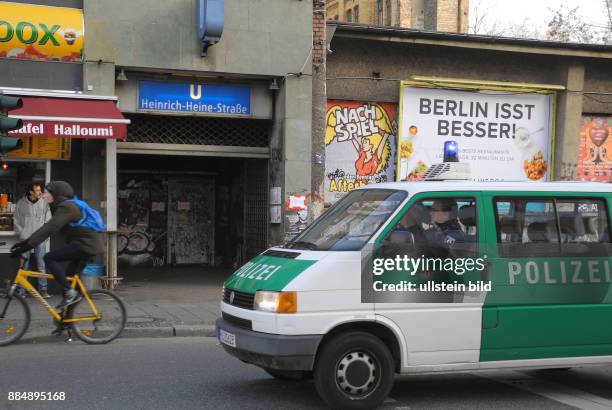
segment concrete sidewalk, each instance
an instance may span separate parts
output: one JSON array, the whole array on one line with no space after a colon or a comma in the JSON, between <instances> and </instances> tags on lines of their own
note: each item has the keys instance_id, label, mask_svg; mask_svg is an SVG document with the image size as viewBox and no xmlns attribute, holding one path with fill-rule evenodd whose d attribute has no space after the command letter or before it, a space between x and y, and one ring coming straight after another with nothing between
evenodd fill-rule
<instances>
[{"instance_id":1,"label":"concrete sidewalk","mask_svg":"<svg viewBox=\"0 0 612 410\"><path fill-rule=\"evenodd\" d=\"M125 303L128 314L128 321L125 329L120 337L161 337L184 336L215 336L214 326L215 320L221 315L219 306L222 283L230 274L229 270L212 269L205 267L192 266L176 268L133 268L123 271L124 280L115 291ZM53 320L39 303L28 296L32 317L30 328L23 338L23 342L37 343L58 339L49 335L54 329ZM49 302L53 307L60 302L59 292L52 288L49 293L56 293Z\"/></svg>"}]
</instances>

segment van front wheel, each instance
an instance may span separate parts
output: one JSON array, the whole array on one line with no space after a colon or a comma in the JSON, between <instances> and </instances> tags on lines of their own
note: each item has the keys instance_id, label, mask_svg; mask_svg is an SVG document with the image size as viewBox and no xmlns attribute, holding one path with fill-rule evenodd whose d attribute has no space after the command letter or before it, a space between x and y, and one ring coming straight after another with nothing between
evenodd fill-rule
<instances>
[{"instance_id":1,"label":"van front wheel","mask_svg":"<svg viewBox=\"0 0 612 410\"><path fill-rule=\"evenodd\" d=\"M394 364L392 356L386 345L378 338L368 333L362 332L346 332L335 337L323 346L315 365L314 376L315 386L322 399L332 408L340 408L359 409L376 407L382 404L392 388L394 373Z\"/></svg>"}]
</instances>

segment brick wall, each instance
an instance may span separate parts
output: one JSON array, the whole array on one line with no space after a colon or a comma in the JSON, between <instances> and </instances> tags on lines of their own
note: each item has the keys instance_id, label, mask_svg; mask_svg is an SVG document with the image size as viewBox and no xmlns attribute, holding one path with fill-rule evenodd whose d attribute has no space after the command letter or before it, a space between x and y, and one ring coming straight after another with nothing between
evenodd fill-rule
<instances>
[{"instance_id":1,"label":"brick wall","mask_svg":"<svg viewBox=\"0 0 612 410\"><path fill-rule=\"evenodd\" d=\"M313 45L312 58L313 64L320 64L324 63L326 55L326 23L325 25L326 17L325 0L313 0Z\"/></svg>"}]
</instances>

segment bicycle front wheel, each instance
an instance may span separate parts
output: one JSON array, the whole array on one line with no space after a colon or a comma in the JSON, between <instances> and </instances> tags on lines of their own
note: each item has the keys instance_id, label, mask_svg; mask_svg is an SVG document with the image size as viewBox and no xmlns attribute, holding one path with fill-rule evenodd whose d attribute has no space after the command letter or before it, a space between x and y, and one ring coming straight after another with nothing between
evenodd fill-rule
<instances>
[{"instance_id":1,"label":"bicycle front wheel","mask_svg":"<svg viewBox=\"0 0 612 410\"><path fill-rule=\"evenodd\" d=\"M94 315L94 310L87 300L84 298L76 304L70 307L67 316L77 337L88 344L104 344L110 342L120 335L126 324L127 316L125 305L120 298L110 291L100 289L88 291L89 296L99 315L97 319L93 319Z\"/></svg>"},{"instance_id":2,"label":"bicycle front wheel","mask_svg":"<svg viewBox=\"0 0 612 410\"><path fill-rule=\"evenodd\" d=\"M0 319L0 346L6 346L20 339L28 329L31 320L30 311L26 301L20 295L14 295L9 299L6 290L0 290L0 317L4 310L4 315Z\"/></svg>"}]
</instances>

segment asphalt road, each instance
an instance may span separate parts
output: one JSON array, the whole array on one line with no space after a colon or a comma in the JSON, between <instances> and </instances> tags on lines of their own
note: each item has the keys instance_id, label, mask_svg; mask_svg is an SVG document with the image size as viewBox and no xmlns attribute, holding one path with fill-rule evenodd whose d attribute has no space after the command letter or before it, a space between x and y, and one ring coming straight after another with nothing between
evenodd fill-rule
<instances>
[{"instance_id":1,"label":"asphalt road","mask_svg":"<svg viewBox=\"0 0 612 410\"><path fill-rule=\"evenodd\" d=\"M108 345L89 346L77 341L72 343L57 342L38 344L26 343L0 348L0 409L84 409L196 409L309 409L324 408L324 404L318 397L312 382L284 382L275 380L259 369L241 362L227 355L213 338L176 338L120 339ZM417 409L572 409L612 409L612 366L549 372L498 372L411 376L400 377L383 408L400 410ZM66 392L65 401L8 401L8 392Z\"/></svg>"}]
</instances>

